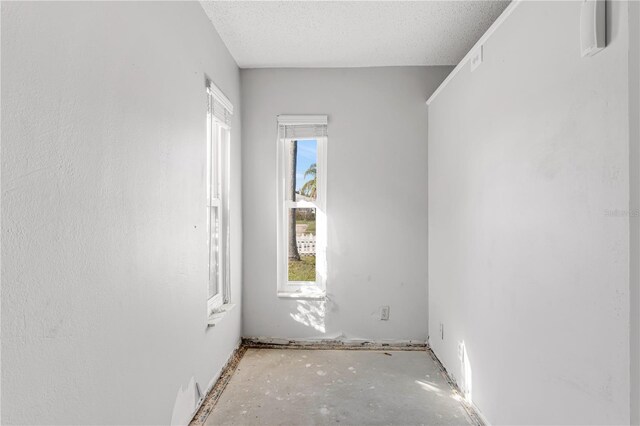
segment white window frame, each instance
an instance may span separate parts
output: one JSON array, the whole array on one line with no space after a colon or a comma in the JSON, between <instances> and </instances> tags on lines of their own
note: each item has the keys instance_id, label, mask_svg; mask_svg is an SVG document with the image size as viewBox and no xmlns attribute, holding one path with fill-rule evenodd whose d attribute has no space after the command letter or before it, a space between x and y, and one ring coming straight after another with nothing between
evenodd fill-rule
<instances>
[{"instance_id":1,"label":"white window frame","mask_svg":"<svg viewBox=\"0 0 640 426\"><path fill-rule=\"evenodd\" d=\"M327 136L315 137L286 138L281 132L282 126L293 125L327 125L327 116L309 116L305 115L287 116L280 115L278 119L277 164L277 204L278 208L277 231L277 293L279 297L286 298L309 299L320 299L325 297L327 281L327 212L326 207L327 185ZM304 282L288 281L288 212L289 208L316 208L316 282ZM317 180L316 200L311 201L300 201L288 200L286 192L289 143L294 140L316 140L317 144L316 176Z\"/></svg>"},{"instance_id":2,"label":"white window frame","mask_svg":"<svg viewBox=\"0 0 640 426\"><path fill-rule=\"evenodd\" d=\"M230 164L231 132L230 119L233 112L233 106L227 97L217 88L213 82L207 80L207 96L208 100L207 121L207 210L208 262L207 295L207 308L208 316L222 311L224 305L230 303L230 204L229 200L230 190ZM211 217L213 208L217 210L218 214L219 232L217 236L217 270L212 261L213 242ZM216 278L216 291L213 295L209 296L209 288L214 273ZM214 187L218 188L214 194Z\"/></svg>"}]
</instances>

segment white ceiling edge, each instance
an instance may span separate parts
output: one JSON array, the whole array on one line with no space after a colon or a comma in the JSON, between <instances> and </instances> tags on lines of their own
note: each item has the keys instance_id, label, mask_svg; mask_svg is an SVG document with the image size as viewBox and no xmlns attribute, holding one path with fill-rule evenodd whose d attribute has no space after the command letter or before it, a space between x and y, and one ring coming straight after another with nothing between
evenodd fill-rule
<instances>
[{"instance_id":1,"label":"white ceiling edge","mask_svg":"<svg viewBox=\"0 0 640 426\"><path fill-rule=\"evenodd\" d=\"M426 101L426 105L430 105L435 100L439 93L443 91L449 83L462 68L465 67L472 57L511 14L520 3L525 0L513 0L509 5L489 28L457 65Z\"/></svg>"},{"instance_id":2,"label":"white ceiling edge","mask_svg":"<svg viewBox=\"0 0 640 426\"><path fill-rule=\"evenodd\" d=\"M400 1L222 1L200 0L202 7L240 68L338 68L416 66L451 66L457 64L508 5L508 1L478 0L462 1Z\"/></svg>"}]
</instances>

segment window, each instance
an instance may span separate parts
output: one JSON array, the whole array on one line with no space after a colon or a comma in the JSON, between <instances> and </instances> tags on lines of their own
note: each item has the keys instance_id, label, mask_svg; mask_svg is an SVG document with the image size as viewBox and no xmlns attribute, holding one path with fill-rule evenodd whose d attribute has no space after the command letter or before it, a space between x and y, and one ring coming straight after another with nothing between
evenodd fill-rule
<instances>
[{"instance_id":1,"label":"window","mask_svg":"<svg viewBox=\"0 0 640 426\"><path fill-rule=\"evenodd\" d=\"M229 178L231 117L233 113L233 107L230 101L212 82L207 82L208 101L207 124L207 226L209 238L208 244L209 256L208 299L208 314L219 312L223 304L229 303L230 297L229 234Z\"/></svg>"},{"instance_id":2,"label":"window","mask_svg":"<svg viewBox=\"0 0 640 426\"><path fill-rule=\"evenodd\" d=\"M327 266L326 261L326 238L327 232L326 209L326 166L327 116L278 116L278 123L278 273L278 295L282 297L309 298L325 297Z\"/></svg>"}]
</instances>

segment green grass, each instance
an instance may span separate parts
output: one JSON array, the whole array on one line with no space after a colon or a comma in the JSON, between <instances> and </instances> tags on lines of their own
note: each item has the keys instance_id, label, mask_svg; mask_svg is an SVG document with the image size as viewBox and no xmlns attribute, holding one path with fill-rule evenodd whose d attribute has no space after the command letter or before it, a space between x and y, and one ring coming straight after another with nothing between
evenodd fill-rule
<instances>
[{"instance_id":1,"label":"green grass","mask_svg":"<svg viewBox=\"0 0 640 426\"><path fill-rule=\"evenodd\" d=\"M315 256L303 256L300 261L295 261L289 260L289 266L288 277L289 281L316 281L316 272L315 268L316 258Z\"/></svg>"}]
</instances>

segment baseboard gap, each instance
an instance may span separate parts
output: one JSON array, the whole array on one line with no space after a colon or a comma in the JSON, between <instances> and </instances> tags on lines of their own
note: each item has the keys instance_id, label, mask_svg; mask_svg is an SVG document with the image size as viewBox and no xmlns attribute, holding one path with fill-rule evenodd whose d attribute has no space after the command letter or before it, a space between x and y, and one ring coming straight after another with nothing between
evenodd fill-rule
<instances>
[{"instance_id":1,"label":"baseboard gap","mask_svg":"<svg viewBox=\"0 0 640 426\"><path fill-rule=\"evenodd\" d=\"M485 421L483 415L479 411L475 405L466 400L464 395L455 381L451 377L442 363L429 346L426 350L431 357L440 371L442 375L450 386L472 422L473 422L474 426L489 426L488 422Z\"/></svg>"},{"instance_id":2,"label":"baseboard gap","mask_svg":"<svg viewBox=\"0 0 640 426\"><path fill-rule=\"evenodd\" d=\"M203 426L207 418L213 409L237 368L247 349L248 348L241 341L237 348L236 348L223 368L218 378L215 383L205 395L201 404L188 426Z\"/></svg>"},{"instance_id":3,"label":"baseboard gap","mask_svg":"<svg viewBox=\"0 0 640 426\"><path fill-rule=\"evenodd\" d=\"M388 343L368 341L352 342L334 340L318 341L303 341L294 339L276 342L271 342L262 338L242 338L241 342L223 368L217 380L205 397L189 425L194 426L203 426L207 418L215 406L228 383L235 372L242 358L248 349L334 350L363 350L378 351L382 350L399 351L426 351L433 360L468 415L474 426L490 426L474 405L466 400L457 384L451 377L444 366L429 346L425 343Z\"/></svg>"},{"instance_id":4,"label":"baseboard gap","mask_svg":"<svg viewBox=\"0 0 640 426\"><path fill-rule=\"evenodd\" d=\"M302 349L325 350L383 350L406 351L424 351L427 347L426 343L414 342L390 342L368 341L321 340L274 339L270 338L252 338L242 338L243 345L248 348L263 349Z\"/></svg>"}]
</instances>

